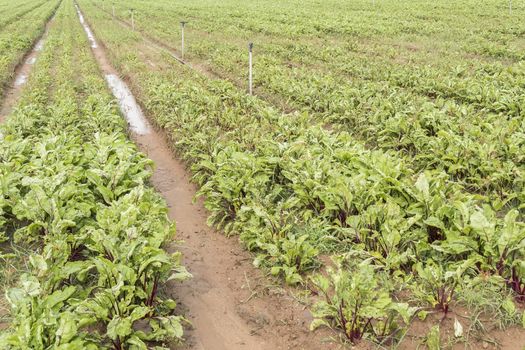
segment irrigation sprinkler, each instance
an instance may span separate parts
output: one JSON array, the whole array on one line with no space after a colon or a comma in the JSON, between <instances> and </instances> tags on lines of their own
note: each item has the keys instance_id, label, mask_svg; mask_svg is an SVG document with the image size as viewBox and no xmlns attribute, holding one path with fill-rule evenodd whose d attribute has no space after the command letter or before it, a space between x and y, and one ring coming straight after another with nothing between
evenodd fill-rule
<instances>
[{"instance_id":1,"label":"irrigation sprinkler","mask_svg":"<svg viewBox=\"0 0 525 350\"><path fill-rule=\"evenodd\" d=\"M132 26L132 30L135 31L134 15L134 11L133 9L129 10L131 11L131 18Z\"/></svg>"},{"instance_id":2,"label":"irrigation sprinkler","mask_svg":"<svg viewBox=\"0 0 525 350\"><path fill-rule=\"evenodd\" d=\"M509 13L512 14L512 0L509 0Z\"/></svg>"},{"instance_id":3,"label":"irrigation sprinkler","mask_svg":"<svg viewBox=\"0 0 525 350\"><path fill-rule=\"evenodd\" d=\"M248 45L249 51L249 94L252 95L253 95L253 62L252 58L253 44L251 41Z\"/></svg>"},{"instance_id":4,"label":"irrigation sprinkler","mask_svg":"<svg viewBox=\"0 0 525 350\"><path fill-rule=\"evenodd\" d=\"M113 3L112 8L112 12L114 18L115 16L115 6Z\"/></svg>"},{"instance_id":5,"label":"irrigation sprinkler","mask_svg":"<svg viewBox=\"0 0 525 350\"><path fill-rule=\"evenodd\" d=\"M185 24L188 22L182 21L180 22L181 26L181 59L184 60L184 32Z\"/></svg>"}]
</instances>

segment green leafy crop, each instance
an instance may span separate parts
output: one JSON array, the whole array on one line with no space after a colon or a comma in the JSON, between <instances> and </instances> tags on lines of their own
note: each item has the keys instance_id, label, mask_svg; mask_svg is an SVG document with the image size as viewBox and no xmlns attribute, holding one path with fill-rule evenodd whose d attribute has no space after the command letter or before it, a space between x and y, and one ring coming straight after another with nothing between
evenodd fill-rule
<instances>
[{"instance_id":1,"label":"green leafy crop","mask_svg":"<svg viewBox=\"0 0 525 350\"><path fill-rule=\"evenodd\" d=\"M168 281L181 281L191 277L182 264L180 252L169 253L163 246L175 237L175 225L169 221L166 203L147 183L152 173L152 162L145 157L126 136L126 128L112 101L95 63L71 1L63 1L47 37L47 43L17 109L10 116L1 130L3 137L0 147L0 239L7 242L35 248L28 257L28 268L20 277L16 286L5 291L11 312L9 328L0 332L0 343L3 349L146 349L153 344L160 347L183 339L183 326L187 321L174 311L178 303L159 292Z\"/></svg>"},{"instance_id":2,"label":"green leafy crop","mask_svg":"<svg viewBox=\"0 0 525 350\"><path fill-rule=\"evenodd\" d=\"M327 270L327 276L316 275L311 279L322 300L316 303L312 311L315 318L311 325L312 330L322 325L341 328L349 341L355 343L364 337L368 337L379 341L385 344L391 344L395 339L399 339L402 335L403 324L408 324L414 312L407 304L394 301L390 295L392 289L388 288L388 284L383 284L388 277L371 264L369 259L359 262L350 262L341 257L334 259L335 269L330 266Z\"/></svg>"}]
</instances>

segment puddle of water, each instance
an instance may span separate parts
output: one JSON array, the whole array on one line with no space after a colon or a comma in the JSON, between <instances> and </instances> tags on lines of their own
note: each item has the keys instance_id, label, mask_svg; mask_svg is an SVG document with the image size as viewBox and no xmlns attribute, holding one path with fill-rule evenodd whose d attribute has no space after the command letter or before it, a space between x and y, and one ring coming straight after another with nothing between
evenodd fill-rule
<instances>
[{"instance_id":1,"label":"puddle of water","mask_svg":"<svg viewBox=\"0 0 525 350\"><path fill-rule=\"evenodd\" d=\"M21 74L16 77L14 84L15 87L18 87L26 83L27 79L27 75L25 74Z\"/></svg>"},{"instance_id":2,"label":"puddle of water","mask_svg":"<svg viewBox=\"0 0 525 350\"><path fill-rule=\"evenodd\" d=\"M137 103L133 95L125 83L115 74L107 74L105 77L108 84L113 94L117 99L121 110L127 119L131 129L135 133L141 135L149 134L150 128L140 107Z\"/></svg>"},{"instance_id":3,"label":"puddle of water","mask_svg":"<svg viewBox=\"0 0 525 350\"><path fill-rule=\"evenodd\" d=\"M44 40L42 39L40 39L35 46L34 50L37 51L42 51L44 44Z\"/></svg>"},{"instance_id":4,"label":"puddle of water","mask_svg":"<svg viewBox=\"0 0 525 350\"><path fill-rule=\"evenodd\" d=\"M150 127L141 109L132 93L124 81L119 78L116 74L105 74L105 78L113 94L117 100L121 111L127 119L130 128L135 134L142 135L150 134ZM96 52L100 51L92 32L85 20L77 5L75 5L78 16L81 23L84 28L92 47ZM111 73L111 70L105 72L107 73Z\"/></svg>"},{"instance_id":5,"label":"puddle of water","mask_svg":"<svg viewBox=\"0 0 525 350\"><path fill-rule=\"evenodd\" d=\"M79 17L81 23L84 28L90 42L92 48L98 48L98 45L92 32L88 25L85 22L84 18L77 5L75 5L77 13Z\"/></svg>"},{"instance_id":6,"label":"puddle of water","mask_svg":"<svg viewBox=\"0 0 525 350\"><path fill-rule=\"evenodd\" d=\"M44 47L44 40L42 37L36 44L34 47L32 52L25 62L25 65L33 65L36 63L38 55L35 53L42 51ZM29 69L23 66L21 70L19 72L15 79L14 84L15 87L20 87L26 83L28 78L28 73Z\"/></svg>"},{"instance_id":7,"label":"puddle of water","mask_svg":"<svg viewBox=\"0 0 525 350\"><path fill-rule=\"evenodd\" d=\"M112 74L110 70L106 71L105 78L113 94L117 100L121 111L127 120L130 128L135 134L142 135L149 134L151 129L141 109L132 93L124 81L119 78L116 74ZM98 46L91 30L85 20L77 5L75 5L79 19L84 28L93 49L97 52L101 51Z\"/></svg>"},{"instance_id":8,"label":"puddle of water","mask_svg":"<svg viewBox=\"0 0 525 350\"><path fill-rule=\"evenodd\" d=\"M11 112L13 107L17 100L22 90L22 86L26 84L33 67L37 60L39 52L43 50L45 43L44 37L45 37L49 23L53 20L54 16L46 25L46 30L41 38L37 42L28 56L20 67L17 66L15 79L12 86L6 93L6 97L0 107L0 123L2 123ZM4 138L3 134L0 131L0 141Z\"/></svg>"}]
</instances>

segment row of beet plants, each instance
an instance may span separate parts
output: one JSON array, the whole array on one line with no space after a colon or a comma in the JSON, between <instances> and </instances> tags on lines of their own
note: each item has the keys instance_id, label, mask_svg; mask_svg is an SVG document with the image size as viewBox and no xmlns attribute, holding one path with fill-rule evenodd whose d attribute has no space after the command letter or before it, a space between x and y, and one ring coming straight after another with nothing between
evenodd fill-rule
<instances>
[{"instance_id":1,"label":"row of beet plants","mask_svg":"<svg viewBox=\"0 0 525 350\"><path fill-rule=\"evenodd\" d=\"M182 340L184 318L173 311L177 303L161 292L167 281L184 279L190 276L181 264L180 252L170 253L162 247L175 236L175 227L168 219L166 202L147 184L152 172L152 164L127 137L126 125L116 108L94 60L71 0L64 0L50 31L45 50L40 56L18 107L2 128L3 139L0 148L0 236L3 240L1 256L9 260L9 246L13 244L35 247L27 260L27 270L21 275L18 285L5 292L12 312L10 327L0 333L0 343L4 349L147 349L150 344L166 348L172 340Z\"/></svg>"}]
</instances>

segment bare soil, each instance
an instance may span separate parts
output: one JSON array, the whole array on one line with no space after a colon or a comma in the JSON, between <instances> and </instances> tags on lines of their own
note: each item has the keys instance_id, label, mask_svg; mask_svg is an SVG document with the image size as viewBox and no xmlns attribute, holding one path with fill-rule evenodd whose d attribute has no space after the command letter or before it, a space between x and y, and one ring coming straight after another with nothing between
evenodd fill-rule
<instances>
[{"instance_id":1,"label":"bare soil","mask_svg":"<svg viewBox=\"0 0 525 350\"><path fill-rule=\"evenodd\" d=\"M472 322L471 315L468 310L459 305L453 305L452 310L445 316L441 311L427 316L427 319L423 320L416 319L412 322L404 339L401 343L398 349L403 350L415 350L421 348L421 344L433 326L439 325L440 331L440 342L441 348L454 350L469 349L475 350L482 349L525 350L525 333L521 327L515 326L504 330L500 330L491 325L490 319L483 319L485 330L469 331ZM463 335L457 338L454 333L454 323L457 318L463 328Z\"/></svg>"}]
</instances>

